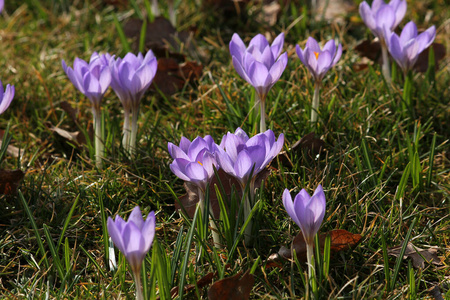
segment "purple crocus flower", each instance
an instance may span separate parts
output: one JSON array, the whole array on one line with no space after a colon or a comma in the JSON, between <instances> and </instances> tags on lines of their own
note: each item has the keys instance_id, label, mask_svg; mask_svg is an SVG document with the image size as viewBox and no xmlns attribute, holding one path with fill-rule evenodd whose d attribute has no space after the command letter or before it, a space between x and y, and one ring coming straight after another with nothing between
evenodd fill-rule
<instances>
[{"instance_id":1,"label":"purple crocus flower","mask_svg":"<svg viewBox=\"0 0 450 300\"><path fill-rule=\"evenodd\" d=\"M124 58L117 58L115 61L113 57L109 59L112 76L111 86L119 98L124 108L123 146L128 151L135 149L138 125L137 124L140 102L141 98L152 82L157 71L157 60L151 50L146 53L145 58L140 52L137 56L132 53L128 53ZM130 112L132 113L132 122L130 130L129 120Z\"/></svg>"},{"instance_id":2,"label":"purple crocus flower","mask_svg":"<svg viewBox=\"0 0 450 300\"><path fill-rule=\"evenodd\" d=\"M239 35L235 33L232 38L229 45L230 53L232 57L233 65L240 76L254 87L260 103L261 120L260 121L260 132L264 132L266 127L265 122L265 98L272 86L278 81L286 67L288 58L287 53L280 54L282 50L284 42L284 32L277 36L271 46L265 37L261 34L256 35L250 42L247 48Z\"/></svg>"},{"instance_id":3,"label":"purple crocus flower","mask_svg":"<svg viewBox=\"0 0 450 300\"><path fill-rule=\"evenodd\" d=\"M304 238L307 244L314 242L314 238L320 227L324 217L326 206L325 194L321 185L319 185L312 196L309 195L307 191L303 189L298 193L293 202L289 190L286 188L282 196L283 200L283 204L288 214L301 229Z\"/></svg>"},{"instance_id":4,"label":"purple crocus flower","mask_svg":"<svg viewBox=\"0 0 450 300\"><path fill-rule=\"evenodd\" d=\"M284 42L284 33L279 34L270 46L265 37L261 34L256 35L250 42L247 48L239 35L235 33L232 38L229 47L234 66L239 75L254 87L261 98L264 98L273 85L279 80L287 64L288 57L286 52L280 56Z\"/></svg>"},{"instance_id":5,"label":"purple crocus flower","mask_svg":"<svg viewBox=\"0 0 450 300\"><path fill-rule=\"evenodd\" d=\"M296 51L298 56L304 65L305 65L312 75L315 81L315 89L313 99L311 114L311 122L313 123L317 121L319 106L319 96L321 84L326 72L338 62L342 54L342 44L338 45L337 50L334 40L329 40L322 49L314 38L309 37L306 43L305 49L301 49L299 45L296 45Z\"/></svg>"},{"instance_id":6,"label":"purple crocus flower","mask_svg":"<svg viewBox=\"0 0 450 300\"><path fill-rule=\"evenodd\" d=\"M155 234L155 215L153 211L149 213L145 221L138 206L136 206L130 215L127 222L123 220L120 216L116 216L115 221L110 217L108 217L107 228L110 236L113 242L126 258L132 271L136 286L136 299L143 299L141 287L140 271L144 259L151 247Z\"/></svg>"},{"instance_id":7,"label":"purple crocus flower","mask_svg":"<svg viewBox=\"0 0 450 300\"><path fill-rule=\"evenodd\" d=\"M320 82L323 78L327 71L336 64L339 60L342 54L342 46L343 45L339 44L336 50L335 40L329 40L322 49L320 47L317 41L313 38L309 36L304 50L301 49L299 45L296 45L296 51L298 56L302 62L307 68L310 72L316 81Z\"/></svg>"},{"instance_id":8,"label":"purple crocus flower","mask_svg":"<svg viewBox=\"0 0 450 300\"><path fill-rule=\"evenodd\" d=\"M5 91L2 83L0 79L0 114L1 114L8 108L14 97L15 91L15 87L8 84L6 87Z\"/></svg>"},{"instance_id":9,"label":"purple crocus flower","mask_svg":"<svg viewBox=\"0 0 450 300\"><path fill-rule=\"evenodd\" d=\"M4 7L4 0L0 0L0 12L2 12Z\"/></svg>"},{"instance_id":10,"label":"purple crocus flower","mask_svg":"<svg viewBox=\"0 0 450 300\"><path fill-rule=\"evenodd\" d=\"M100 104L103 97L111 82L111 73L108 64L108 56L100 55L95 51L91 56L89 63L81 59L75 57L73 69L67 66L64 60L62 60L62 65L65 72L75 87L87 97L91 101L94 118L95 140L96 162L96 166L100 169L102 166L101 158L103 157L104 149L104 145L102 141L101 116Z\"/></svg>"},{"instance_id":11,"label":"purple crocus flower","mask_svg":"<svg viewBox=\"0 0 450 300\"><path fill-rule=\"evenodd\" d=\"M390 36L386 33L388 37L387 41L388 49L391 55L399 65L405 74L412 69L418 58L419 54L431 45L435 38L436 32L435 25L420 34L418 34L416 25L412 20L406 24L399 37L396 33L392 32Z\"/></svg>"},{"instance_id":12,"label":"purple crocus flower","mask_svg":"<svg viewBox=\"0 0 450 300\"><path fill-rule=\"evenodd\" d=\"M397 27L403 18L406 12L407 6L406 0L392 0L387 4L382 0L374 0L370 7L366 1L362 2L359 7L359 11L362 19L366 25L380 40L386 40L385 31L385 27L392 31Z\"/></svg>"},{"instance_id":13,"label":"purple crocus flower","mask_svg":"<svg viewBox=\"0 0 450 300\"><path fill-rule=\"evenodd\" d=\"M107 227L112 240L117 247L127 259L133 272L139 274L141 267L143 261L152 244L155 233L155 215L153 211L149 213L149 214L144 222L140 209L137 205L130 215L126 223L120 216L116 216L115 221L110 217L108 218Z\"/></svg>"},{"instance_id":14,"label":"purple crocus flower","mask_svg":"<svg viewBox=\"0 0 450 300\"><path fill-rule=\"evenodd\" d=\"M256 135L251 138L239 127L234 134L229 132L223 138L221 144L216 153L216 158L221 168L227 173L235 177L240 182L242 187L246 185L250 178L250 174L252 174L252 179L268 165L278 154L282 148L284 143L284 135L280 134L277 140L272 130L268 130L262 133Z\"/></svg>"},{"instance_id":15,"label":"purple crocus flower","mask_svg":"<svg viewBox=\"0 0 450 300\"><path fill-rule=\"evenodd\" d=\"M317 233L320 227L324 217L326 206L325 194L321 185L319 185L312 196L309 195L307 191L303 189L298 193L293 201L288 189L285 189L282 197L284 206L288 214L301 229L306 244L309 280L313 277L314 271L314 265L312 261L313 253L314 237Z\"/></svg>"},{"instance_id":16,"label":"purple crocus flower","mask_svg":"<svg viewBox=\"0 0 450 300\"><path fill-rule=\"evenodd\" d=\"M168 147L169 153L174 160L171 164L170 167L172 171L176 176L185 181L191 182L200 188L203 193L206 189L206 186L214 174L214 167L218 168L214 154L219 147L214 141L211 136L208 135L203 138L199 137L195 138L192 142L182 136L179 147L169 142Z\"/></svg>"},{"instance_id":17,"label":"purple crocus flower","mask_svg":"<svg viewBox=\"0 0 450 300\"><path fill-rule=\"evenodd\" d=\"M140 52L137 56L132 53L128 53L124 58L117 58L115 61L111 59L111 69L112 77L111 86L116 93L123 105L125 109L129 109L132 107L139 107L140 101L144 93L150 86L155 76L157 69L157 60L152 51L151 50L146 53L145 58Z\"/></svg>"},{"instance_id":18,"label":"purple crocus flower","mask_svg":"<svg viewBox=\"0 0 450 300\"><path fill-rule=\"evenodd\" d=\"M111 82L111 73L109 67L98 53L94 52L91 56L89 63L79 58L75 58L73 68L67 66L66 62L62 59L62 65L65 72L75 87L87 97L91 101L94 110L99 110L101 101L104 94L108 88Z\"/></svg>"}]
</instances>

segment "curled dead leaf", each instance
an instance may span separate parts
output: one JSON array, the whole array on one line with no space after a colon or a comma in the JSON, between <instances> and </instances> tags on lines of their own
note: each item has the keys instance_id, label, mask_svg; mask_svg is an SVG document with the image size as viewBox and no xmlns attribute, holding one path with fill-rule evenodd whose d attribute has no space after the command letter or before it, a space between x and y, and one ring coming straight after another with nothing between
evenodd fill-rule
<instances>
[{"instance_id":1,"label":"curled dead leaf","mask_svg":"<svg viewBox=\"0 0 450 300\"><path fill-rule=\"evenodd\" d=\"M208 291L208 299L213 300L245 300L249 299L251 290L252 290L255 280L253 275L249 273L249 269L241 278L241 272L231 277L225 278L216 282L212 285Z\"/></svg>"},{"instance_id":2,"label":"curled dead leaf","mask_svg":"<svg viewBox=\"0 0 450 300\"><path fill-rule=\"evenodd\" d=\"M338 253L338 252L354 248L361 241L362 237L360 234L354 234L342 229L337 229L324 233L320 233L319 238L319 243L321 252L323 252L326 237L330 234L331 240L331 255ZM304 262L307 260L306 251L306 243L301 232L293 240L291 248L296 251L297 256L298 260ZM283 246L279 250L278 255L286 259L292 259L292 254L291 250Z\"/></svg>"},{"instance_id":3,"label":"curled dead leaf","mask_svg":"<svg viewBox=\"0 0 450 300\"><path fill-rule=\"evenodd\" d=\"M406 248L403 258L404 259L410 258L412 261L414 267L423 269L425 266L425 261L434 265L439 266L443 265L441 261L437 255L438 249L437 247L431 247L427 249L422 249L413 245L410 241ZM397 257L399 257L402 245L388 249L388 254Z\"/></svg>"},{"instance_id":4,"label":"curled dead leaf","mask_svg":"<svg viewBox=\"0 0 450 300\"><path fill-rule=\"evenodd\" d=\"M19 169L13 170L5 170L1 169L0 172L0 194L9 195L16 193L17 189L25 174L24 172Z\"/></svg>"}]
</instances>

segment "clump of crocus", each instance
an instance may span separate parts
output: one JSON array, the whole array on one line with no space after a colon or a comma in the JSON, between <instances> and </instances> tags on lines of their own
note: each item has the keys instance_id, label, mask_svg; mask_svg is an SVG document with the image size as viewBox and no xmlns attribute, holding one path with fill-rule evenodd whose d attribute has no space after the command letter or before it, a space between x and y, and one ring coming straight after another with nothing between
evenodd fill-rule
<instances>
[{"instance_id":1,"label":"clump of crocus","mask_svg":"<svg viewBox=\"0 0 450 300\"><path fill-rule=\"evenodd\" d=\"M302 62L308 69L315 81L315 87L311 115L311 122L315 123L317 120L319 105L319 98L320 88L322 84L322 81L327 71L338 62L342 54L342 44L338 45L337 50L334 40L328 41L322 49L314 38L309 37L304 50L301 49L299 45L296 45L296 51L298 56Z\"/></svg>"},{"instance_id":2,"label":"clump of crocus","mask_svg":"<svg viewBox=\"0 0 450 300\"><path fill-rule=\"evenodd\" d=\"M245 195L244 210L244 219L246 221L254 204L255 181L258 174L265 169L270 162L276 157L281 150L284 144L284 135L280 134L277 140L275 135L271 129L256 135L251 138L239 127L234 134L229 132L224 136L220 145L216 152L216 158L223 171L236 178L240 184L243 193L245 192L247 183L249 186L249 192L250 196ZM245 241L248 245L252 243L252 238L251 234L252 228L251 220L245 230Z\"/></svg>"},{"instance_id":3,"label":"clump of crocus","mask_svg":"<svg viewBox=\"0 0 450 300\"><path fill-rule=\"evenodd\" d=\"M392 0L387 4L382 0L374 0L370 7L366 1L362 2L359 7L359 11L362 19L366 25L372 32L376 36L378 37L381 45L383 62L382 67L382 71L385 78L389 83L391 81L388 54L386 42L388 36L386 36L386 28L390 33L397 27L403 18L406 12L407 6L406 0Z\"/></svg>"},{"instance_id":4,"label":"clump of crocus","mask_svg":"<svg viewBox=\"0 0 450 300\"><path fill-rule=\"evenodd\" d=\"M139 300L144 299L143 296L141 286L141 267L146 255L150 249L155 235L155 215L153 211L149 213L145 221L138 206L133 209L126 223L120 216L116 216L115 222L111 217L108 218L107 225L109 234L113 242L126 258L130 266L136 287L136 299Z\"/></svg>"},{"instance_id":5,"label":"clump of crocus","mask_svg":"<svg viewBox=\"0 0 450 300\"><path fill-rule=\"evenodd\" d=\"M307 258L309 279L311 279L314 273L314 266L312 262L314 241L314 238L320 227L324 217L326 206L325 194L321 185L319 185L312 196L309 195L307 191L303 189L298 193L293 201L288 189L285 189L282 198L284 206L288 214L300 228L307 246Z\"/></svg>"},{"instance_id":6,"label":"clump of crocus","mask_svg":"<svg viewBox=\"0 0 450 300\"><path fill-rule=\"evenodd\" d=\"M94 118L95 140L96 162L97 167L101 168L102 164L102 158L104 154L104 146L102 138L101 121L101 101L111 82L111 73L105 57L95 52L91 55L89 63L79 58L75 58L73 68L67 66L64 60L62 60L62 65L65 72L75 87L87 97L91 101L92 107L92 111Z\"/></svg>"},{"instance_id":7,"label":"clump of crocus","mask_svg":"<svg viewBox=\"0 0 450 300\"><path fill-rule=\"evenodd\" d=\"M286 67L288 58L287 53L280 54L282 50L284 42L284 33L279 34L270 46L269 43L265 37L261 34L256 35L250 42L247 48L239 36L235 32L229 45L230 53L232 57L233 65L240 76L254 87L260 104L260 132L266 131L265 116L265 102L267 94L274 84L278 81Z\"/></svg>"},{"instance_id":8,"label":"clump of crocus","mask_svg":"<svg viewBox=\"0 0 450 300\"><path fill-rule=\"evenodd\" d=\"M6 89L4 89L1 80L0 81L0 114L2 114L8 108L12 101L14 97L15 91L15 87L8 84L6 87Z\"/></svg>"},{"instance_id":9,"label":"clump of crocus","mask_svg":"<svg viewBox=\"0 0 450 300\"><path fill-rule=\"evenodd\" d=\"M124 149L129 153L135 150L136 144L137 128L138 130L137 122L139 113L140 101L143 95L150 85L155 76L157 69L157 60L152 51L150 49L144 57L140 52L137 56L132 53L128 53L124 58L110 58L109 62L112 77L111 86L119 98L123 106L124 110L123 143ZM130 112L132 116L131 130L130 127Z\"/></svg>"},{"instance_id":10,"label":"clump of crocus","mask_svg":"<svg viewBox=\"0 0 450 300\"><path fill-rule=\"evenodd\" d=\"M175 175L185 181L191 183L198 187L199 203L198 202L199 208L203 215L205 211L205 194L207 185L211 180L214 174L214 167L219 168L214 155L219 147L214 141L212 137L208 135L203 138L199 137L195 138L192 142L182 136L179 147L172 143L168 142L168 149L169 153L174 160L170 165L170 168ZM211 218L210 224L213 229L213 239L216 246L220 246L220 237L214 222ZM207 209L211 210L211 206Z\"/></svg>"}]
</instances>

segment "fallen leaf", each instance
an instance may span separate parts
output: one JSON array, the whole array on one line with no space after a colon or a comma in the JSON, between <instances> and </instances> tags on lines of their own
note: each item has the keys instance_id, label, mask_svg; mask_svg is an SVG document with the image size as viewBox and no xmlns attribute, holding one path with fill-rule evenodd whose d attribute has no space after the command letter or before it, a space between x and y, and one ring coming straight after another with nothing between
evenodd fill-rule
<instances>
[{"instance_id":1,"label":"fallen leaf","mask_svg":"<svg viewBox=\"0 0 450 300\"><path fill-rule=\"evenodd\" d=\"M249 269L241 278L241 272L231 277L220 280L216 282L212 285L208 291L208 298L211 300L245 300L249 299L251 290L252 290L255 280L253 275L249 273Z\"/></svg>"},{"instance_id":2,"label":"fallen leaf","mask_svg":"<svg viewBox=\"0 0 450 300\"><path fill-rule=\"evenodd\" d=\"M444 300L440 289L439 286L436 285L434 286L428 290L432 297L436 300Z\"/></svg>"},{"instance_id":3,"label":"fallen leaf","mask_svg":"<svg viewBox=\"0 0 450 300\"><path fill-rule=\"evenodd\" d=\"M68 114L74 123L78 123L78 117L77 119L78 110L73 108L67 101L62 101L60 104L61 108Z\"/></svg>"},{"instance_id":4,"label":"fallen leaf","mask_svg":"<svg viewBox=\"0 0 450 300\"><path fill-rule=\"evenodd\" d=\"M191 82L195 80L200 78L203 70L203 66L194 62L186 62L179 64L176 59L172 58L160 58L158 61L158 69L154 79L151 86L152 90L157 88L167 95L171 95L182 89L187 82Z\"/></svg>"},{"instance_id":5,"label":"fallen leaf","mask_svg":"<svg viewBox=\"0 0 450 300\"><path fill-rule=\"evenodd\" d=\"M155 18L153 22L147 24L145 39L145 49L151 49L157 57L170 57L184 60L184 55L175 52L180 52L182 48L189 50L193 47L191 40L192 38L190 33L186 31L177 32L176 30L169 20L161 16ZM124 32L126 36L134 40L133 47L136 52L139 48L139 42L143 21L140 19L130 19L123 25Z\"/></svg>"},{"instance_id":6,"label":"fallen leaf","mask_svg":"<svg viewBox=\"0 0 450 300\"><path fill-rule=\"evenodd\" d=\"M196 285L192 284L188 284L184 286L183 293L185 294L196 288L200 289L206 286L212 282L214 277L218 276L217 272L215 273L210 272L197 281ZM178 286L172 288L170 292L171 294L172 299L176 298L179 294L179 290ZM160 299L158 296L156 299Z\"/></svg>"},{"instance_id":7,"label":"fallen leaf","mask_svg":"<svg viewBox=\"0 0 450 300\"><path fill-rule=\"evenodd\" d=\"M331 255L338 253L338 252L354 248L359 243L362 238L361 234L354 234L342 229L337 229L324 233L320 233L319 238L319 243L321 252L323 252L326 237L329 235L331 236ZM303 237L302 231L294 239L292 243L292 249L296 251L297 256L298 260L303 262L307 260L306 249L306 243ZM292 259L292 254L291 249L282 246L278 252L281 257L288 259Z\"/></svg>"},{"instance_id":8,"label":"fallen leaf","mask_svg":"<svg viewBox=\"0 0 450 300\"><path fill-rule=\"evenodd\" d=\"M19 169L13 170L6 170L0 169L0 194L9 195L13 194L16 192L18 187L24 176L24 172Z\"/></svg>"},{"instance_id":9,"label":"fallen leaf","mask_svg":"<svg viewBox=\"0 0 450 300\"><path fill-rule=\"evenodd\" d=\"M77 146L80 146L86 143L86 142L84 134L79 131L71 132L68 131L57 127L51 127L51 130L57 134L59 136L64 138L64 139L73 143Z\"/></svg>"},{"instance_id":10,"label":"fallen leaf","mask_svg":"<svg viewBox=\"0 0 450 300\"><path fill-rule=\"evenodd\" d=\"M434 265L439 266L443 264L437 255L438 249L437 247L431 247L427 249L422 249L413 245L410 241L406 248L403 258L404 259L410 258L412 261L414 267L423 269L425 266L425 261ZM397 257L399 257L402 245L388 249L388 254Z\"/></svg>"},{"instance_id":11,"label":"fallen leaf","mask_svg":"<svg viewBox=\"0 0 450 300\"><path fill-rule=\"evenodd\" d=\"M292 166L292 163L289 158L288 153L300 152L302 150L306 150L309 155L312 156L316 154L322 154L326 150L325 145L326 147L325 141L315 137L315 133L312 132L305 135L291 147L286 151L281 152L278 156L280 163L286 166ZM272 160L275 162L277 160Z\"/></svg>"}]
</instances>

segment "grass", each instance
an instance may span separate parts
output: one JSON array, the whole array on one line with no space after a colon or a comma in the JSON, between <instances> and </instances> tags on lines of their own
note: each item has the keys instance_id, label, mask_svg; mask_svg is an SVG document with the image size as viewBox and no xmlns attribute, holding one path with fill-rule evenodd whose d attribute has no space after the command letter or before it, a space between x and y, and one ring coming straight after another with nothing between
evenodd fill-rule
<instances>
[{"instance_id":1,"label":"grass","mask_svg":"<svg viewBox=\"0 0 450 300\"><path fill-rule=\"evenodd\" d=\"M305 297L304 264L283 260L281 268L266 268L267 258L282 246L288 246L299 230L286 213L280 201L283 189L313 191L319 183L323 184L327 200L327 210L321 230L344 229L364 236L355 249L335 254L329 262L329 269L318 283L318 298L372 299L426 298L435 285L448 297L450 212L449 137L450 127L448 58L444 59L434 74L413 74L414 114L402 107L403 78L398 73L391 88L382 79L378 64L357 73L352 66L361 59L353 49L358 42L370 35L357 17L357 12L351 12L345 25L329 25L313 20L293 2L283 8L277 23L273 28L257 21L258 4L242 5L240 14L219 12L208 6L197 7L194 1L181 1L177 25L180 30L195 26L196 56L204 66L203 77L173 96L165 97L155 92L147 92L141 106L139 141L136 157L130 161L120 148L122 115L120 103L112 91L107 92L102 104L107 136L107 157L102 171L95 168L90 147L75 147L50 130L55 126L71 132L88 130L92 123L89 101L76 91L62 70L61 59L71 64L76 56L87 60L93 51L123 55L128 46L119 37L116 24L136 15L132 5L146 6L140 2L118 8L100 1L46 1L9 1L0 20L0 76L3 83L16 85L15 99L0 120L0 129L10 128L11 144L21 149L21 157L5 156L2 162L3 169L19 168L27 172L17 195L0 197L0 298L15 299L133 298L134 287L125 259L116 249L117 268L110 268L108 258L111 254L104 219L118 214L126 218L136 204L146 213L155 210L157 219L157 237L145 264L144 294L149 298L170 299L170 288L193 284L210 272L217 272L216 280L252 269L255 281L251 294L252 299L283 299ZM274 86L267 99L267 124L277 135L283 132L286 137L285 151L302 137L312 131L326 143L326 153L312 157L305 151L287 152L292 165L287 166L274 162L271 175L265 182L254 217L254 227L260 228L253 248L245 248L236 231L226 228L231 247L213 249L206 221L182 218L174 208L175 198L184 194L183 183L170 172L167 143L210 133L218 143L225 133L240 127L252 134L257 133L258 117L250 111L254 104L254 91L232 68L227 43L235 31L246 39L262 31L274 35L287 29L285 48L289 53L289 63L280 81ZM310 34L323 41L335 37L343 43L344 53L339 64L328 73L322 89L318 124L312 126L309 121L313 84L293 50L296 43L303 43ZM410 1L404 23L413 18L423 29L434 23L438 29L437 41L445 45L447 12L439 8L442 0ZM401 245L407 239L419 247L438 246L443 266L426 265L424 269L414 269L409 261L387 256L387 248ZM178 299L206 298L207 287L179 294ZM77 109L77 123L60 107L63 100ZM205 250L196 262L196 251L200 244ZM424 24L427 10L433 11L430 23Z\"/></svg>"}]
</instances>

